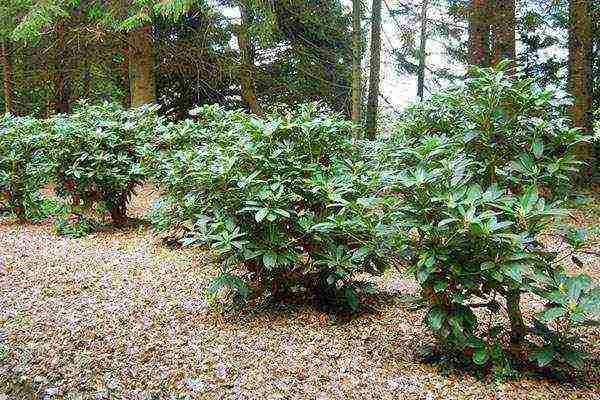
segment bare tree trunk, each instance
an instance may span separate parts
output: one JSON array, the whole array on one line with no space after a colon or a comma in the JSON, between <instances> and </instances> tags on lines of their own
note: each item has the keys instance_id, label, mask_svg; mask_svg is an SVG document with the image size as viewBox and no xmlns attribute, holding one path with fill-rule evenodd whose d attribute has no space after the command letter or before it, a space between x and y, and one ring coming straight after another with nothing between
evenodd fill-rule
<instances>
[{"instance_id":1,"label":"bare tree trunk","mask_svg":"<svg viewBox=\"0 0 600 400\"><path fill-rule=\"evenodd\" d=\"M369 93L367 108L367 136L371 139L375 138L377 126L377 120L379 93L380 77L380 63L381 41L381 14L382 0L373 0L372 7L372 20L371 43L370 68Z\"/></svg>"},{"instance_id":2,"label":"bare tree trunk","mask_svg":"<svg viewBox=\"0 0 600 400\"><path fill-rule=\"evenodd\" d=\"M418 73L418 80L417 95L422 102L424 95L425 78L426 58L427 30L427 22L428 0L422 0L421 21L420 46L419 62Z\"/></svg>"},{"instance_id":3,"label":"bare tree trunk","mask_svg":"<svg viewBox=\"0 0 600 400\"><path fill-rule=\"evenodd\" d=\"M239 0L238 5L240 11L241 21L237 31L238 46L239 46L241 58L240 67L240 74L242 98L254 114L262 115L262 110L258 103L255 91L253 75L254 67L254 62L252 52L250 48L248 33L248 27L249 21L247 13L247 4L246 0Z\"/></svg>"},{"instance_id":4,"label":"bare tree trunk","mask_svg":"<svg viewBox=\"0 0 600 400\"><path fill-rule=\"evenodd\" d=\"M65 26L64 21L59 21L56 28L56 44L55 61L56 65L55 80L55 88L56 92L55 105L55 110L60 113L66 114L70 112L70 86L68 80L66 68L67 68L67 61L65 35Z\"/></svg>"},{"instance_id":5,"label":"bare tree trunk","mask_svg":"<svg viewBox=\"0 0 600 400\"><path fill-rule=\"evenodd\" d=\"M1 53L3 69L3 91L4 97L5 113L9 114L14 112L12 105L13 89L13 78L12 51L10 43L7 39L1 43Z\"/></svg>"},{"instance_id":6,"label":"bare tree trunk","mask_svg":"<svg viewBox=\"0 0 600 400\"><path fill-rule=\"evenodd\" d=\"M83 79L84 83L83 88L83 98L85 99L89 99L91 98L92 88L92 82L91 69L89 64L86 60L85 71L84 69Z\"/></svg>"},{"instance_id":7,"label":"bare tree trunk","mask_svg":"<svg viewBox=\"0 0 600 400\"><path fill-rule=\"evenodd\" d=\"M469 25L468 60L471 65L484 66L488 66L490 59L490 23L489 12L490 10L488 0L471 0L469 15Z\"/></svg>"},{"instance_id":8,"label":"bare tree trunk","mask_svg":"<svg viewBox=\"0 0 600 400\"><path fill-rule=\"evenodd\" d=\"M491 64L494 65L504 59L515 60L516 50L516 14L515 0L497 0L495 4L495 8L490 12L493 13L493 22L491 30L492 54Z\"/></svg>"},{"instance_id":9,"label":"bare tree trunk","mask_svg":"<svg viewBox=\"0 0 600 400\"><path fill-rule=\"evenodd\" d=\"M129 53L129 46L117 49L113 49L114 54L120 54L121 51L124 55L123 60L120 64L118 74L120 78L120 82L122 86L126 92L126 96L125 101L128 106L131 107L132 102L130 77L129 68L129 61L131 57Z\"/></svg>"},{"instance_id":10,"label":"bare tree trunk","mask_svg":"<svg viewBox=\"0 0 600 400\"><path fill-rule=\"evenodd\" d=\"M570 0L569 43L569 89L575 100L571 110L574 124L588 133L592 131L592 90L593 86L592 79L592 17L592 0ZM590 163L592 159L592 147L588 144L581 144L577 150L577 155L583 161L587 162L588 166L585 170L585 175L591 175Z\"/></svg>"},{"instance_id":11,"label":"bare tree trunk","mask_svg":"<svg viewBox=\"0 0 600 400\"><path fill-rule=\"evenodd\" d=\"M83 69L83 74L82 78L83 82L82 95L81 97L84 99L90 99L92 91L92 81L91 64L91 60L92 56L90 53L90 48L86 45L84 49L84 55L85 59L83 61L84 64Z\"/></svg>"},{"instance_id":12,"label":"bare tree trunk","mask_svg":"<svg viewBox=\"0 0 600 400\"><path fill-rule=\"evenodd\" d=\"M154 61L152 35L152 28L147 26L133 30L129 34L129 48L128 55L131 106L136 107L146 104L156 102L156 85L154 73Z\"/></svg>"},{"instance_id":13,"label":"bare tree trunk","mask_svg":"<svg viewBox=\"0 0 600 400\"><path fill-rule=\"evenodd\" d=\"M358 130L358 127L361 122L361 109L362 87L361 56L361 40L362 36L361 23L362 18L361 1L359 0L352 0L353 10L353 23L352 46L352 112L351 117ZM358 137L358 131L354 133Z\"/></svg>"},{"instance_id":14,"label":"bare tree trunk","mask_svg":"<svg viewBox=\"0 0 600 400\"><path fill-rule=\"evenodd\" d=\"M125 225L128 220L127 213L126 214L127 207L126 200L120 199L119 204L112 206L109 211L111 218L113 222L116 226L121 226Z\"/></svg>"}]
</instances>

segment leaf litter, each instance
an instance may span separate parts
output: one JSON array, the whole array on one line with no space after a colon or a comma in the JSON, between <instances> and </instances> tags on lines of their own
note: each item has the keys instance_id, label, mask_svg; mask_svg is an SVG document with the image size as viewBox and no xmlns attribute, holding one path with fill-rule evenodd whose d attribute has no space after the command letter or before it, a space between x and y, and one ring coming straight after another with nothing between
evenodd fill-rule
<instances>
[{"instance_id":1,"label":"leaf litter","mask_svg":"<svg viewBox=\"0 0 600 400\"><path fill-rule=\"evenodd\" d=\"M213 313L202 295L214 273L209 255L189 249L172 250L159 245L147 229L135 229L125 232L100 232L81 239L58 237L53 233L51 223L21 226L0 221L0 399L175 399L541 399L583 399L600 400L600 372L594 367L577 379L560 382L528 377L502 383L460 372L443 373L438 366L419 363L414 350L433 341L427 329L421 325L422 312L413 310L402 301L392 301L376 312L341 323L325 313L308 306L261 310L250 318L226 320ZM418 293L418 285L408 276L393 272L377 282L382 291L406 295ZM146 188L135 199L133 213L141 217L156 195L152 189ZM600 268L598 260L586 263L587 272L600 279ZM598 343L600 332L596 331L589 341Z\"/></svg>"}]
</instances>

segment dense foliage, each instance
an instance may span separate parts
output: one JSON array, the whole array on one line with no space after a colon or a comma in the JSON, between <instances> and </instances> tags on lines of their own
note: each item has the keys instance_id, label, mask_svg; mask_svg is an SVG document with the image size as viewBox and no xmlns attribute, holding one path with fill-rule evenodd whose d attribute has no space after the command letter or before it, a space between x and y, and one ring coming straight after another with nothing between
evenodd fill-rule
<instances>
[{"instance_id":1,"label":"dense foliage","mask_svg":"<svg viewBox=\"0 0 600 400\"><path fill-rule=\"evenodd\" d=\"M158 228L184 227L186 232L182 242L186 244L202 244L210 247L217 257L221 271L213 289L217 290L222 285L233 286L239 293L257 295L267 290L273 295L280 298L302 288L330 300L343 298L356 309L362 290L354 280L355 275L364 272L378 275L388 265L384 241L389 232L383 224L382 209L373 195L374 181L350 139L352 125L336 116L320 111L318 105L307 105L292 113L260 119L239 111L227 112L217 107L205 107L194 111L197 121L184 121L165 130L157 144L145 149L151 166L158 165L152 174L156 183L165 190L166 196L156 219Z\"/></svg>"},{"instance_id":2,"label":"dense foliage","mask_svg":"<svg viewBox=\"0 0 600 400\"><path fill-rule=\"evenodd\" d=\"M408 139L422 137L423 133L448 136L469 154L479 170L482 185L498 184L508 186L513 192L519 192L524 185L535 184L555 195L566 192L572 175L582 167L574 155L573 148L591 139L582 135L581 131L573 127L565 113L568 99L558 97L557 90L550 87L539 88L533 79L510 79L502 69L504 62L498 70L472 68L479 78L467 80L462 84L434 94L429 101L410 107L399 123L399 132Z\"/></svg>"},{"instance_id":3,"label":"dense foliage","mask_svg":"<svg viewBox=\"0 0 600 400\"><path fill-rule=\"evenodd\" d=\"M569 213L564 207L571 190L571 177L583 166L573 155L579 145L592 139L573 127L563 113L568 104L553 89L537 87L531 79L507 76L501 69L474 69L470 79L408 109L393 133L376 141L352 140L353 125L316 103L259 117L240 110L228 111L217 105L200 107L190 112L191 118L175 122L156 116L157 107L147 106L127 110L114 103L80 104L73 114L57 116L44 120L6 115L0 121L0 202L20 218L35 217L41 203L39 190L50 181L59 197L70 200L68 218L58 222L58 232L83 236L97 226L90 211L110 214L116 225L125 223L128 202L137 186L152 181L164 194L151 217L155 227L183 246L201 246L214 254L217 276L207 293L214 297L226 286L237 300L273 298L282 301L304 296L329 305L343 303L355 310L370 292L369 276L381 274L392 264L405 263L418 279L428 311L424 320L447 351L464 361L502 370L521 364L582 366L585 358L584 328L599 324L600 290L588 276L567 273L565 260L582 267L578 253L587 250L584 230L557 224ZM544 305L535 316L521 311L521 296L534 297ZM570 249L560 252L548 245L549 237L563 241Z\"/></svg>"},{"instance_id":4,"label":"dense foliage","mask_svg":"<svg viewBox=\"0 0 600 400\"><path fill-rule=\"evenodd\" d=\"M504 369L511 359L522 361L526 354L542 367L553 361L565 362L577 367L582 365L582 347L573 331L574 327L588 324L600 312L600 288L591 288L590 278L584 276L570 277L563 274L564 266L556 251L547 247L540 236L552 232L558 217L566 214L556 196L568 183L569 175L577 170L577 163L571 155L576 145L585 138L562 118L555 93L548 89L538 89L529 78L506 79L502 71L476 70L478 75L463 85L434 96L432 100L415 106L407 112L397 133L382 143L378 151L383 180L389 192L397 197L396 220L406 236L402 252L422 287L423 296L430 306L425 321L443 344L480 365L490 364ZM545 310L528 324L520 308L521 293L533 294L546 302ZM567 238L575 251L583 246L582 232L569 230Z\"/></svg>"},{"instance_id":5,"label":"dense foliage","mask_svg":"<svg viewBox=\"0 0 600 400\"><path fill-rule=\"evenodd\" d=\"M43 149L45 145L44 122L30 117L17 117L6 114L0 118L0 207L15 214L19 219L34 218L39 214L41 203L41 196L38 191L48 182L48 175L50 168L49 162Z\"/></svg>"},{"instance_id":6,"label":"dense foliage","mask_svg":"<svg viewBox=\"0 0 600 400\"><path fill-rule=\"evenodd\" d=\"M81 104L72 115L57 115L50 122L48 154L54 166L54 179L55 191L59 197L70 199L74 211L108 211L116 224L123 224L126 220L127 203L136 188L143 183L145 176L141 173L138 146L146 142L154 130L160 123L155 113L156 108L147 106L135 109L127 110L114 103L104 103L97 105Z\"/></svg>"}]
</instances>

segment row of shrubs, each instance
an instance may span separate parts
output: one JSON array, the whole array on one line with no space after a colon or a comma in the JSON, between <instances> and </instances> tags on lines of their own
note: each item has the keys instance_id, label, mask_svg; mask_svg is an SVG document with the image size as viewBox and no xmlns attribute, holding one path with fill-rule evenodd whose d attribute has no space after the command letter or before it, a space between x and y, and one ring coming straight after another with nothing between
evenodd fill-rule
<instances>
[{"instance_id":1,"label":"row of shrubs","mask_svg":"<svg viewBox=\"0 0 600 400\"><path fill-rule=\"evenodd\" d=\"M12 213L20 220L36 220L45 216L45 200L40 194L40 190L51 183L58 197L69 201L69 210L75 213L108 211L116 224L124 223L127 203L135 189L145 181L146 175L140 169L140 154L137 148L150 138L162 119L156 115L156 107L147 107L125 111L120 105L107 103L100 105L81 103L73 115L59 115L46 120L5 115L0 120L0 191L5 210Z\"/></svg>"},{"instance_id":2,"label":"row of shrubs","mask_svg":"<svg viewBox=\"0 0 600 400\"><path fill-rule=\"evenodd\" d=\"M463 361L498 368L534 363L541 367L560 362L582 368L586 348L581 336L584 327L596 326L600 310L600 291L588 276L565 274L565 258L582 267L576 253L587 249L583 230L557 224L569 213L563 207L571 191L571 178L581 167L573 153L587 138L563 116L564 104L551 89L538 89L533 81L524 78L508 79L501 70L481 69L475 77L408 109L395 131L375 141L352 141L352 124L314 104L263 118L210 105L193 110L190 119L174 123L158 115L155 106L126 110L115 104L82 105L71 115L42 120L5 116L0 123L0 185L4 207L21 219L39 215L40 189L50 182L73 214L108 213L116 224L125 224L128 200L143 182L152 182L164 195L151 216L156 231L167 231L185 246L201 246L213 252L219 273L209 291L214 294L228 286L239 300L313 296L325 302L343 302L355 310L373 292L367 280L359 277L380 275L391 267L411 270L420 284L428 309L424 320L446 350ZM544 306L536 316L523 315L520 300L523 295L536 297ZM561 236L569 246L569 252L560 254L541 241L542 234Z\"/></svg>"}]
</instances>

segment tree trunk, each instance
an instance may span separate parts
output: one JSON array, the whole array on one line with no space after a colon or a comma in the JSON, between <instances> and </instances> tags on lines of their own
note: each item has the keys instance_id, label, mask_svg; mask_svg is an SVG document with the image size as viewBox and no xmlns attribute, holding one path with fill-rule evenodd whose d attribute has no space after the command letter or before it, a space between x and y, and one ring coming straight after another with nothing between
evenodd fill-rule
<instances>
[{"instance_id":1,"label":"tree trunk","mask_svg":"<svg viewBox=\"0 0 600 400\"><path fill-rule=\"evenodd\" d=\"M13 79L12 74L13 70L12 57L12 51L10 43L7 39L1 43L1 53L3 69L3 91L4 97L5 113L9 114L14 112L12 105L13 89Z\"/></svg>"},{"instance_id":2,"label":"tree trunk","mask_svg":"<svg viewBox=\"0 0 600 400\"><path fill-rule=\"evenodd\" d=\"M527 331L526 325L525 325L520 307L520 289L512 289L507 292L506 299L508 314L511 329L510 336L512 354L518 358L522 358L522 345L526 335Z\"/></svg>"},{"instance_id":3,"label":"tree trunk","mask_svg":"<svg viewBox=\"0 0 600 400\"><path fill-rule=\"evenodd\" d=\"M353 23L352 46L352 111L351 116L352 120L356 126L357 131L354 136L358 136L358 132L361 121L362 76L361 67L361 40L362 36L361 23L362 18L361 1L359 0L352 0L353 10Z\"/></svg>"},{"instance_id":4,"label":"tree trunk","mask_svg":"<svg viewBox=\"0 0 600 400\"><path fill-rule=\"evenodd\" d=\"M427 29L427 22L428 0L422 0L421 21L420 43L419 54L418 81L417 94L418 98L422 101L424 96L426 57Z\"/></svg>"},{"instance_id":5,"label":"tree trunk","mask_svg":"<svg viewBox=\"0 0 600 400\"><path fill-rule=\"evenodd\" d=\"M254 63L252 52L250 48L248 33L248 26L249 22L247 12L247 4L245 0L238 1L238 6L240 11L241 21L237 31L238 47L239 45L241 59L240 66L240 74L242 98L254 114L262 115L262 110L259 105L256 97L253 77Z\"/></svg>"},{"instance_id":6,"label":"tree trunk","mask_svg":"<svg viewBox=\"0 0 600 400\"><path fill-rule=\"evenodd\" d=\"M124 56L122 62L119 66L119 70L118 75L121 79L119 81L122 86L126 91L126 97L125 102L131 107L132 102L131 89L130 77L129 70L130 69L129 64L130 57L129 52L129 48L128 46L121 49L113 50L116 54L120 54L121 51Z\"/></svg>"},{"instance_id":7,"label":"tree trunk","mask_svg":"<svg viewBox=\"0 0 600 400\"><path fill-rule=\"evenodd\" d=\"M516 50L516 38L515 34L516 28L516 15L515 0L497 0L495 4L495 8L491 11L493 23L491 28L492 36L492 56L491 64L494 65L504 59L515 60Z\"/></svg>"},{"instance_id":8,"label":"tree trunk","mask_svg":"<svg viewBox=\"0 0 600 400\"><path fill-rule=\"evenodd\" d=\"M588 133L592 130L592 70L592 0L570 0L569 41L569 89L575 100L571 110L574 124ZM588 166L585 170L585 175L589 175L591 171L590 164L592 160L592 148L590 144L582 144L577 149L577 155L583 161L587 162Z\"/></svg>"},{"instance_id":9,"label":"tree trunk","mask_svg":"<svg viewBox=\"0 0 600 400\"><path fill-rule=\"evenodd\" d=\"M126 206L122 205L119 206L115 206L109 210L113 224L117 226L121 226L125 225L128 221L128 218L126 212Z\"/></svg>"},{"instance_id":10,"label":"tree trunk","mask_svg":"<svg viewBox=\"0 0 600 400\"><path fill-rule=\"evenodd\" d=\"M471 0L469 15L469 25L468 60L471 65L484 66L488 66L490 59L490 29L489 6L488 0Z\"/></svg>"},{"instance_id":11,"label":"tree trunk","mask_svg":"<svg viewBox=\"0 0 600 400\"><path fill-rule=\"evenodd\" d=\"M85 58L83 62L84 62L83 74L82 79L83 79L82 98L85 99L90 99L92 91L92 80L91 63L91 59L92 55L90 54L90 50L88 46L85 46L84 53L83 53Z\"/></svg>"},{"instance_id":12,"label":"tree trunk","mask_svg":"<svg viewBox=\"0 0 600 400\"><path fill-rule=\"evenodd\" d=\"M70 87L66 71L67 67L66 58L67 60L65 37L65 25L63 21L58 21L56 29L56 43L55 62L56 66L55 77L55 91L56 89L55 108L56 112L66 114L70 112Z\"/></svg>"},{"instance_id":13,"label":"tree trunk","mask_svg":"<svg viewBox=\"0 0 600 400\"><path fill-rule=\"evenodd\" d=\"M131 31L129 35L129 49L128 53L129 57L129 77L130 85L131 107L137 107L146 104L156 102L156 86L154 72L154 63L152 35L152 29L149 25Z\"/></svg>"},{"instance_id":14,"label":"tree trunk","mask_svg":"<svg viewBox=\"0 0 600 400\"><path fill-rule=\"evenodd\" d=\"M379 98L380 72L381 33L381 12L382 0L373 0L372 7L372 20L371 43L370 68L369 93L367 108L367 136L371 139L375 138L377 126L378 100Z\"/></svg>"},{"instance_id":15,"label":"tree trunk","mask_svg":"<svg viewBox=\"0 0 600 400\"><path fill-rule=\"evenodd\" d=\"M85 68L83 76L84 85L83 86L83 98L85 99L89 99L91 98L92 88L92 82L91 69L89 63L86 62Z\"/></svg>"}]
</instances>

